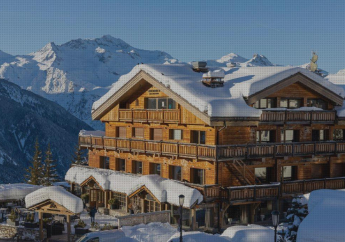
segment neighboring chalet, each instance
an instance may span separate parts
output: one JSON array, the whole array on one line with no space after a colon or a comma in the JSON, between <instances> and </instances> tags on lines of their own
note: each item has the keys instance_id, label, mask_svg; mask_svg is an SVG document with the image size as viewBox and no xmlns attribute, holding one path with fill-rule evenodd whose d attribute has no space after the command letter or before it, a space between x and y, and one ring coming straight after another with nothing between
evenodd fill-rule
<instances>
[{"instance_id":1,"label":"neighboring chalet","mask_svg":"<svg viewBox=\"0 0 345 242\"><path fill-rule=\"evenodd\" d=\"M335 189L345 188L345 113L342 109L345 94L343 89L324 78L306 69L297 67L268 67L198 68L187 64L149 65L143 64L137 66L128 74L121 77L113 86L110 91L93 105L92 116L93 120L101 120L105 125L105 135L83 132L79 136L79 146L88 149L89 166L103 172L108 169L115 174L144 180L145 175L154 174L173 181L177 184L196 189L203 195L203 202L199 201L197 192L191 190L186 193L195 195L186 208L191 209L199 225L206 223L206 227L221 227L231 218L233 223L252 223L258 221L261 215L269 215L272 209L278 209L282 212L286 211L292 197L318 189L328 188ZM83 186L91 182L94 187L91 193L91 202L107 206L107 199L111 196L118 197L125 212L135 204L134 196L142 200L135 205L142 212L158 211L173 208L176 204L160 197L152 184L145 186L145 182L121 190L121 182L112 189L102 187L101 181L89 173L81 179L65 178L71 182ZM178 196L180 191L168 191L168 196ZM159 179L156 189L164 193ZM104 195L96 192L106 190L111 192Z\"/></svg>"}]
</instances>

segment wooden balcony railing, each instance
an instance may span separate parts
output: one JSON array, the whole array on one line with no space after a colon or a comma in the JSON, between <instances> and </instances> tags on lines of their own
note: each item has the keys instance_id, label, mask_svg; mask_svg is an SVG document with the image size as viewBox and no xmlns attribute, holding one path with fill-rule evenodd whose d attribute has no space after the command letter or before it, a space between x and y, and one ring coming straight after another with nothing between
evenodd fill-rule
<instances>
[{"instance_id":1,"label":"wooden balcony railing","mask_svg":"<svg viewBox=\"0 0 345 242\"><path fill-rule=\"evenodd\" d=\"M215 199L216 200L225 200L232 203L234 202L262 200L277 199L281 197L286 197L301 194L309 193L315 190L324 189L345 189L345 177L335 177L337 178L313 179L307 180L289 181L281 183L269 184L261 185L243 186L223 188L218 185L208 185L200 188L196 187L204 195L204 199L209 200Z\"/></svg>"},{"instance_id":2,"label":"wooden balcony railing","mask_svg":"<svg viewBox=\"0 0 345 242\"><path fill-rule=\"evenodd\" d=\"M215 146L187 143L170 142L149 140L129 139L117 138L101 136L100 137L94 136L79 136L79 145L82 147L87 147L100 148L110 150L121 150L130 152L151 153L173 156L177 156L189 158L198 158L208 160L215 160L216 156L216 146Z\"/></svg>"},{"instance_id":3,"label":"wooden balcony railing","mask_svg":"<svg viewBox=\"0 0 345 242\"><path fill-rule=\"evenodd\" d=\"M118 119L119 121L130 122L151 122L172 123L180 123L180 110L178 109L165 109L153 110L145 109L141 110L133 109L119 109L118 114Z\"/></svg>"},{"instance_id":4,"label":"wooden balcony railing","mask_svg":"<svg viewBox=\"0 0 345 242\"><path fill-rule=\"evenodd\" d=\"M334 123L336 119L336 111L332 110L328 111L329 110L319 111L311 111L285 110L281 111L277 110L263 110L260 120L261 122L270 123L326 123Z\"/></svg>"},{"instance_id":5,"label":"wooden balcony railing","mask_svg":"<svg viewBox=\"0 0 345 242\"><path fill-rule=\"evenodd\" d=\"M129 139L109 137L83 136L79 136L79 145L82 147L91 147L112 150L121 150L130 152L155 153L163 155L195 158L207 160L215 160L222 161L238 159L255 159L268 157L269 158L292 156L330 155L335 155L345 153L345 141L304 142L282 143L251 144L243 145L207 145L162 141Z\"/></svg>"}]
</instances>

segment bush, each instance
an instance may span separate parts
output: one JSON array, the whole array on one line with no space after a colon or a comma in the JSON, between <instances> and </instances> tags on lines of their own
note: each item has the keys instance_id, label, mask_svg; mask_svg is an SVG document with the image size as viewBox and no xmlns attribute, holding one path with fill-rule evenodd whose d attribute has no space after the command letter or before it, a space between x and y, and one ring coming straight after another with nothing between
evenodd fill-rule
<instances>
[{"instance_id":1,"label":"bush","mask_svg":"<svg viewBox=\"0 0 345 242\"><path fill-rule=\"evenodd\" d=\"M85 193L81 195L81 199L85 201L88 201L89 199L89 193Z\"/></svg>"},{"instance_id":2,"label":"bush","mask_svg":"<svg viewBox=\"0 0 345 242\"><path fill-rule=\"evenodd\" d=\"M9 219L13 222L15 222L17 220L18 216L13 209L12 211L11 209L11 214L9 215Z\"/></svg>"},{"instance_id":3,"label":"bush","mask_svg":"<svg viewBox=\"0 0 345 242\"><path fill-rule=\"evenodd\" d=\"M75 226L74 224L74 228L85 228L86 227L86 223L82 220L80 218L78 222Z\"/></svg>"},{"instance_id":4,"label":"bush","mask_svg":"<svg viewBox=\"0 0 345 242\"><path fill-rule=\"evenodd\" d=\"M98 223L96 222L92 222L91 224L91 228L98 230L100 229L100 227Z\"/></svg>"},{"instance_id":5,"label":"bush","mask_svg":"<svg viewBox=\"0 0 345 242\"><path fill-rule=\"evenodd\" d=\"M101 231L110 230L114 229L112 228L114 227L110 224L105 224L101 229Z\"/></svg>"}]
</instances>

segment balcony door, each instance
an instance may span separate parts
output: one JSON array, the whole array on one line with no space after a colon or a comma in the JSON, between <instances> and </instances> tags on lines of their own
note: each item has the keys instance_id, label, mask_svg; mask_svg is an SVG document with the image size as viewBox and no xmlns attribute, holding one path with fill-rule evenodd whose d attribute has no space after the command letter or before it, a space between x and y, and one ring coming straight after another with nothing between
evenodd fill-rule
<instances>
[{"instance_id":1,"label":"balcony door","mask_svg":"<svg viewBox=\"0 0 345 242\"><path fill-rule=\"evenodd\" d=\"M204 178L205 173L203 169L198 169L192 168L190 174L191 174L191 178L190 179L191 183L193 183L202 185L204 184L204 180L205 176Z\"/></svg>"},{"instance_id":2,"label":"balcony door","mask_svg":"<svg viewBox=\"0 0 345 242\"><path fill-rule=\"evenodd\" d=\"M312 130L312 141L324 141L329 139L328 134L329 133L328 130Z\"/></svg>"}]
</instances>

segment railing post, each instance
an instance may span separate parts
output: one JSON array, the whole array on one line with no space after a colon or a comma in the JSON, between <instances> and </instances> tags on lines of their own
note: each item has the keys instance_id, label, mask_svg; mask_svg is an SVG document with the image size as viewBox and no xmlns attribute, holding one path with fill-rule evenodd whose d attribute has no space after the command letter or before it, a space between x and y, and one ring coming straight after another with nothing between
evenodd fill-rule
<instances>
[{"instance_id":1,"label":"railing post","mask_svg":"<svg viewBox=\"0 0 345 242\"><path fill-rule=\"evenodd\" d=\"M326 189L326 177L324 180L324 189Z\"/></svg>"},{"instance_id":2,"label":"railing post","mask_svg":"<svg viewBox=\"0 0 345 242\"><path fill-rule=\"evenodd\" d=\"M231 198L231 192L229 188L227 190L228 196L228 200L230 204Z\"/></svg>"},{"instance_id":3,"label":"railing post","mask_svg":"<svg viewBox=\"0 0 345 242\"><path fill-rule=\"evenodd\" d=\"M292 158L294 156L295 152L294 153L295 150L295 146L293 142L292 144Z\"/></svg>"},{"instance_id":4,"label":"railing post","mask_svg":"<svg viewBox=\"0 0 345 242\"><path fill-rule=\"evenodd\" d=\"M310 114L310 124L312 124L313 116L313 111L311 111Z\"/></svg>"},{"instance_id":5,"label":"railing post","mask_svg":"<svg viewBox=\"0 0 345 242\"><path fill-rule=\"evenodd\" d=\"M256 201L256 185L254 185L253 197L253 201Z\"/></svg>"},{"instance_id":6,"label":"railing post","mask_svg":"<svg viewBox=\"0 0 345 242\"><path fill-rule=\"evenodd\" d=\"M334 145L335 146L334 149L334 153L336 156L337 152L337 142L335 142Z\"/></svg>"},{"instance_id":7,"label":"railing post","mask_svg":"<svg viewBox=\"0 0 345 242\"><path fill-rule=\"evenodd\" d=\"M131 109L131 121L134 122L133 109Z\"/></svg>"},{"instance_id":8,"label":"railing post","mask_svg":"<svg viewBox=\"0 0 345 242\"><path fill-rule=\"evenodd\" d=\"M129 152L131 152L131 143L132 139L128 139L129 141Z\"/></svg>"},{"instance_id":9,"label":"railing post","mask_svg":"<svg viewBox=\"0 0 345 242\"><path fill-rule=\"evenodd\" d=\"M92 142L92 136L90 134L90 143L91 149L93 147Z\"/></svg>"},{"instance_id":10,"label":"railing post","mask_svg":"<svg viewBox=\"0 0 345 242\"><path fill-rule=\"evenodd\" d=\"M196 159L198 159L198 144L196 144Z\"/></svg>"},{"instance_id":11,"label":"railing post","mask_svg":"<svg viewBox=\"0 0 345 242\"><path fill-rule=\"evenodd\" d=\"M177 142L176 147L176 155L179 156L179 142Z\"/></svg>"},{"instance_id":12,"label":"railing post","mask_svg":"<svg viewBox=\"0 0 345 242\"><path fill-rule=\"evenodd\" d=\"M306 188L305 184L305 180L303 180L303 194L305 194Z\"/></svg>"},{"instance_id":13,"label":"railing post","mask_svg":"<svg viewBox=\"0 0 345 242\"><path fill-rule=\"evenodd\" d=\"M315 157L317 153L316 149L317 145L316 147L316 142L314 142L314 155Z\"/></svg>"}]
</instances>

